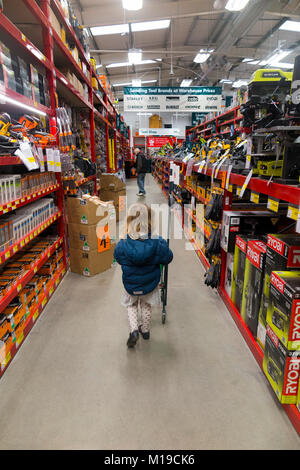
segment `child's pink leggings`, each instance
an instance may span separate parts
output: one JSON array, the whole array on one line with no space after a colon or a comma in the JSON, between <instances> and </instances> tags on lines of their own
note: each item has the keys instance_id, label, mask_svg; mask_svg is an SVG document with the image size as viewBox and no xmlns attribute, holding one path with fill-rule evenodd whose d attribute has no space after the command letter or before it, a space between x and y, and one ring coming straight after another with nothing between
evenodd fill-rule
<instances>
[{"instance_id":1,"label":"child's pink leggings","mask_svg":"<svg viewBox=\"0 0 300 470\"><path fill-rule=\"evenodd\" d=\"M142 320L141 327L143 333L149 332L150 328L151 318L151 314L152 310L151 305L145 302L141 299L140 298L140 302L141 320ZM130 328L130 332L132 333L133 331L138 330L138 301L135 302L135 303L130 306L127 307L128 316Z\"/></svg>"}]
</instances>

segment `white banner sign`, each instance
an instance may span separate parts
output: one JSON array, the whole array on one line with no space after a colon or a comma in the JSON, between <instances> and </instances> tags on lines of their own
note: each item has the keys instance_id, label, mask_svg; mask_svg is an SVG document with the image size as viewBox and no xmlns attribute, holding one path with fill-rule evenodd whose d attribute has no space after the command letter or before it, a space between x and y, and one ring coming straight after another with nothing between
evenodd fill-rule
<instances>
[{"instance_id":1,"label":"white banner sign","mask_svg":"<svg viewBox=\"0 0 300 470\"><path fill-rule=\"evenodd\" d=\"M124 87L124 112L152 111L153 113L166 112L216 112L221 110L222 98L222 87Z\"/></svg>"}]
</instances>

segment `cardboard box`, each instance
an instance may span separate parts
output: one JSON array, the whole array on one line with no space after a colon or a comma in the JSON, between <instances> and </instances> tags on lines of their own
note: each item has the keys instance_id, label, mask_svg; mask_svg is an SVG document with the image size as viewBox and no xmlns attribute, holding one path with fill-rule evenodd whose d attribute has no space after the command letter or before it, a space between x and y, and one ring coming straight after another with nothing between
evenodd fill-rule
<instances>
[{"instance_id":1,"label":"cardboard box","mask_svg":"<svg viewBox=\"0 0 300 470\"><path fill-rule=\"evenodd\" d=\"M114 210L113 209L112 204L110 204L106 201L101 200L97 197L85 197L80 198L68 197L67 200L68 218L71 223L78 223L86 225L93 225L98 224L104 219L109 217L113 217Z\"/></svg>"},{"instance_id":2,"label":"cardboard box","mask_svg":"<svg viewBox=\"0 0 300 470\"><path fill-rule=\"evenodd\" d=\"M105 271L109 269L113 262L113 258L114 250L116 245L111 243L110 249L101 253L98 253L98 250L93 250L89 252L84 252L78 249L70 248L70 267L72 272L85 276L90 277L96 275Z\"/></svg>"},{"instance_id":3,"label":"cardboard box","mask_svg":"<svg viewBox=\"0 0 300 470\"><path fill-rule=\"evenodd\" d=\"M244 321L252 333L255 338L257 335L257 331L259 311L263 286L264 272L266 249L266 245L264 242L257 240L250 240L247 244L247 251L245 265L245 273L243 289L243 295L241 309L241 316Z\"/></svg>"},{"instance_id":4,"label":"cardboard box","mask_svg":"<svg viewBox=\"0 0 300 470\"><path fill-rule=\"evenodd\" d=\"M270 284L270 296L267 314L267 323L272 329L278 337L282 344L289 350L300 350L300 271L274 271L271 273Z\"/></svg>"},{"instance_id":5,"label":"cardboard box","mask_svg":"<svg viewBox=\"0 0 300 470\"><path fill-rule=\"evenodd\" d=\"M284 271L300 269L300 235L294 234L269 234L267 241L266 263L265 267L264 284L261 302L259 315L258 334L257 338L260 345L264 348L267 320L267 312L269 303L270 279L272 271Z\"/></svg>"},{"instance_id":6,"label":"cardboard box","mask_svg":"<svg viewBox=\"0 0 300 470\"><path fill-rule=\"evenodd\" d=\"M298 392L299 384L300 356L300 350L296 351L288 351L280 341L277 336L269 325L267 325L265 347L263 362L263 370L278 398L281 403L286 404L296 404Z\"/></svg>"},{"instance_id":7,"label":"cardboard box","mask_svg":"<svg viewBox=\"0 0 300 470\"><path fill-rule=\"evenodd\" d=\"M123 212L125 213L126 205L126 191L127 190L123 189L118 191L106 190L100 190L100 195L102 200L105 201L111 201L113 204L115 208L116 214L116 220L119 221L120 217L120 213Z\"/></svg>"},{"instance_id":8,"label":"cardboard box","mask_svg":"<svg viewBox=\"0 0 300 470\"><path fill-rule=\"evenodd\" d=\"M121 190L126 189L126 184L117 176L113 174L101 174L100 177L100 190L120 191Z\"/></svg>"}]
</instances>

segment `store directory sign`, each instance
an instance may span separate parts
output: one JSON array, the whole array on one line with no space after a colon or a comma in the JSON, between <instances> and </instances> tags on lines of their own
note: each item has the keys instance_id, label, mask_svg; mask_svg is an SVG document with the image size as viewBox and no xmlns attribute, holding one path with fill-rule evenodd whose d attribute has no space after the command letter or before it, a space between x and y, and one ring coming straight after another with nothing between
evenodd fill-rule
<instances>
[{"instance_id":1,"label":"store directory sign","mask_svg":"<svg viewBox=\"0 0 300 470\"><path fill-rule=\"evenodd\" d=\"M124 87L124 112L133 112L152 111L153 113L166 112L217 112L221 110L222 100L222 87Z\"/></svg>"}]
</instances>

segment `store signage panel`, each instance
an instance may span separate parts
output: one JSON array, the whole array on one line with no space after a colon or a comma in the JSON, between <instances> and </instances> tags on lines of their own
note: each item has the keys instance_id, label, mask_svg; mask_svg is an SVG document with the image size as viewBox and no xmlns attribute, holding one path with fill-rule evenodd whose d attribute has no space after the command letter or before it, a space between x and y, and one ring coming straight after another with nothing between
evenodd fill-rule
<instances>
[{"instance_id":1,"label":"store signage panel","mask_svg":"<svg viewBox=\"0 0 300 470\"><path fill-rule=\"evenodd\" d=\"M175 140L170 137L156 137L150 136L152 137L147 137L147 147L150 148L160 148L165 145L169 143L169 144L173 145L174 141Z\"/></svg>"},{"instance_id":2,"label":"store signage panel","mask_svg":"<svg viewBox=\"0 0 300 470\"><path fill-rule=\"evenodd\" d=\"M154 113L165 112L217 112L221 110L222 100L222 87L124 87L124 111L129 112L135 112L150 111Z\"/></svg>"},{"instance_id":3,"label":"store signage panel","mask_svg":"<svg viewBox=\"0 0 300 470\"><path fill-rule=\"evenodd\" d=\"M139 131L139 135L142 136L175 136L179 137L180 136L184 136L184 131L179 129L173 128L140 128Z\"/></svg>"}]
</instances>

